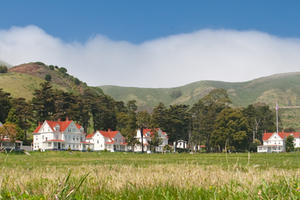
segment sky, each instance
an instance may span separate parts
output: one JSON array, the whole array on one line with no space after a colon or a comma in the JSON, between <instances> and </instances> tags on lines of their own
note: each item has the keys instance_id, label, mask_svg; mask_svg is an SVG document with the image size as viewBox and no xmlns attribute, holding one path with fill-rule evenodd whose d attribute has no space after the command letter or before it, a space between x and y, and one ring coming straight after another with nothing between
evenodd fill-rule
<instances>
[{"instance_id":1,"label":"sky","mask_svg":"<svg viewBox=\"0 0 300 200\"><path fill-rule=\"evenodd\" d=\"M15 65L27 62L39 61L50 64L66 67L69 73L94 86L105 85L112 85L146 87L174 87L201 80L244 81L277 73L300 71L300 26L298 26L300 17L300 1L282 1L270 0L260 1L256 0L248 1L229 0L225 1L187 1L165 0L142 1L138 0L124 1L100 1L54 0L44 1L36 0L20 1L13 0L0 2L0 60Z\"/></svg>"}]
</instances>

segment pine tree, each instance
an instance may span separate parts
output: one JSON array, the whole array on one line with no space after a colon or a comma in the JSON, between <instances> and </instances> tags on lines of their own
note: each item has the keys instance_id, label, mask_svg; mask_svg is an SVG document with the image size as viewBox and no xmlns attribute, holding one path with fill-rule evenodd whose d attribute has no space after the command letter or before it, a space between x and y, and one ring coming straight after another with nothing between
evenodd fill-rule
<instances>
[{"instance_id":1,"label":"pine tree","mask_svg":"<svg viewBox=\"0 0 300 200\"><path fill-rule=\"evenodd\" d=\"M5 92L0 88L0 122L3 122L4 123L8 115L9 111L11 107L11 103L10 101L11 99L10 94Z\"/></svg>"},{"instance_id":2,"label":"pine tree","mask_svg":"<svg viewBox=\"0 0 300 200\"><path fill-rule=\"evenodd\" d=\"M40 84L40 89L35 90L33 99L32 100L32 101L34 116L36 120L36 122L41 122L48 119L53 119L53 116L55 112L55 99L54 92L50 83L51 82L44 82Z\"/></svg>"}]
</instances>

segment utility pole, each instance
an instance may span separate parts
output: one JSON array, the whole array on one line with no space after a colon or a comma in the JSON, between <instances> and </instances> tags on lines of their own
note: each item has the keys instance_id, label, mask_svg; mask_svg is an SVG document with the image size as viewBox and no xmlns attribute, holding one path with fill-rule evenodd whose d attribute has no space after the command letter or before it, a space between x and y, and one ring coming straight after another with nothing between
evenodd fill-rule
<instances>
[{"instance_id":1,"label":"utility pole","mask_svg":"<svg viewBox=\"0 0 300 200\"><path fill-rule=\"evenodd\" d=\"M143 127L141 127L140 131L141 129L141 141L142 149L142 153L144 153L144 149L143 138Z\"/></svg>"},{"instance_id":2,"label":"utility pole","mask_svg":"<svg viewBox=\"0 0 300 200\"><path fill-rule=\"evenodd\" d=\"M278 102L276 102L276 109L275 107L276 111L276 125L277 135L279 133L279 129L278 120L278 113L279 107L278 106Z\"/></svg>"}]
</instances>

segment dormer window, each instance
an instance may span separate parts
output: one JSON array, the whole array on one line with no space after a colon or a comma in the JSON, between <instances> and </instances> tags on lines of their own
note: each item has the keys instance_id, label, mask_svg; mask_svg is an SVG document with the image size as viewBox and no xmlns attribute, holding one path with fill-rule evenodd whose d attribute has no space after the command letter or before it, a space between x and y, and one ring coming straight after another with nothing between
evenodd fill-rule
<instances>
[{"instance_id":1,"label":"dormer window","mask_svg":"<svg viewBox=\"0 0 300 200\"><path fill-rule=\"evenodd\" d=\"M60 130L60 126L58 125L55 126L55 131L59 131Z\"/></svg>"}]
</instances>

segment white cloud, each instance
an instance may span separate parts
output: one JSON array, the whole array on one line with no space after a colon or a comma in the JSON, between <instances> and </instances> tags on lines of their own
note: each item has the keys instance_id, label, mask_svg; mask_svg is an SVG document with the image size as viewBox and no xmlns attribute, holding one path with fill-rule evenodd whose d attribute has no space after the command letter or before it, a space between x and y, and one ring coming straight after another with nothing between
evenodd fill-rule
<instances>
[{"instance_id":1,"label":"white cloud","mask_svg":"<svg viewBox=\"0 0 300 200\"><path fill-rule=\"evenodd\" d=\"M257 31L211 30L202 30L192 33L175 35L144 42L140 44L134 44L124 41L113 41L101 35L91 38L84 43L75 42L67 43L48 34L35 25L25 27L14 27L8 30L0 30L0 59L14 65L27 62L38 61L66 67L70 73L91 85L117 85L147 87L171 87L183 85L194 81L205 80L242 81L281 72L300 71L300 40L296 38L281 38Z\"/></svg>"}]
</instances>

